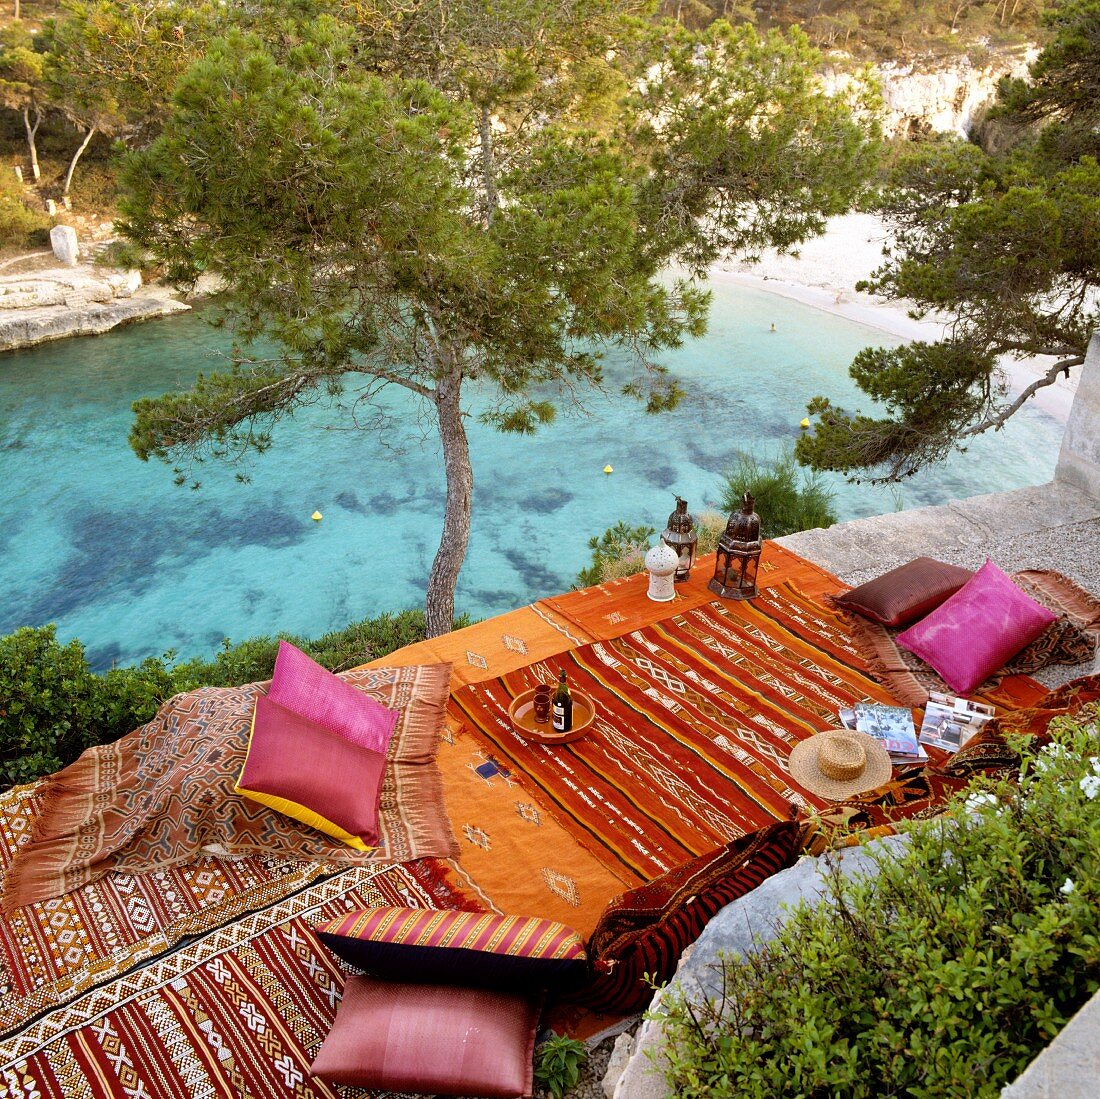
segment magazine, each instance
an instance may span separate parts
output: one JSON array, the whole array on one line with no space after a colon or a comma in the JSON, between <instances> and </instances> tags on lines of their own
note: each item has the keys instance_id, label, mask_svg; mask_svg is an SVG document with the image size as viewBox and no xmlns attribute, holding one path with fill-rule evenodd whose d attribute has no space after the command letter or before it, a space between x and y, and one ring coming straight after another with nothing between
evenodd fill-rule
<instances>
[{"instance_id":1,"label":"magazine","mask_svg":"<svg viewBox=\"0 0 1100 1099\"><path fill-rule=\"evenodd\" d=\"M870 735L884 744L894 763L922 762L928 758L917 737L911 710L906 707L895 706L873 703L857 703L854 708L854 726L857 731ZM842 724L845 718L843 712L841 716Z\"/></svg>"},{"instance_id":2,"label":"magazine","mask_svg":"<svg viewBox=\"0 0 1100 1099\"><path fill-rule=\"evenodd\" d=\"M951 695L932 691L929 697L919 735L920 742L953 753L959 750L995 713L994 707Z\"/></svg>"}]
</instances>

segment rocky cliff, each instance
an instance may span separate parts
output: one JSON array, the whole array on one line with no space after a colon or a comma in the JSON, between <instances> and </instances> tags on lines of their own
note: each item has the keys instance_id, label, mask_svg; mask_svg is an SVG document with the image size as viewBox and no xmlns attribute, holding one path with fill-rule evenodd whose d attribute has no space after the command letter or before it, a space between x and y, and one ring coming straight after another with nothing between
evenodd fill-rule
<instances>
[{"instance_id":1,"label":"rocky cliff","mask_svg":"<svg viewBox=\"0 0 1100 1099\"><path fill-rule=\"evenodd\" d=\"M902 138L937 132L953 133L961 137L970 137L995 99L998 82L1005 76L1022 77L1037 54L1036 49L1024 52L992 55L980 64L975 64L967 56L939 63L919 62L882 62L873 66L881 84L885 110L884 126L888 135ZM843 88L850 80L850 64L839 61L827 70L827 82L836 88Z\"/></svg>"}]
</instances>

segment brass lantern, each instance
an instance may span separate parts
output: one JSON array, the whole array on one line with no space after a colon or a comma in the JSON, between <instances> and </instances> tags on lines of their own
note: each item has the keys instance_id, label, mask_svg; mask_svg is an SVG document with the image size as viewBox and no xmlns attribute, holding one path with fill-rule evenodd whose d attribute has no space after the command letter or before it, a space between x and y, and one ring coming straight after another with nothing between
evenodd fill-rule
<instances>
[{"instance_id":1,"label":"brass lantern","mask_svg":"<svg viewBox=\"0 0 1100 1099\"><path fill-rule=\"evenodd\" d=\"M667 526L661 535L661 541L672 549L679 558L674 577L674 582L681 582L688 578L695 561L698 536L693 518L687 511L687 502L676 494L676 509L668 518Z\"/></svg>"},{"instance_id":2,"label":"brass lantern","mask_svg":"<svg viewBox=\"0 0 1100 1099\"><path fill-rule=\"evenodd\" d=\"M741 600L754 598L758 593L756 583L762 544L760 533L760 519L754 510L754 499L750 491L745 491L740 512L732 513L718 542L714 577L709 582L708 588L722 598Z\"/></svg>"}]
</instances>

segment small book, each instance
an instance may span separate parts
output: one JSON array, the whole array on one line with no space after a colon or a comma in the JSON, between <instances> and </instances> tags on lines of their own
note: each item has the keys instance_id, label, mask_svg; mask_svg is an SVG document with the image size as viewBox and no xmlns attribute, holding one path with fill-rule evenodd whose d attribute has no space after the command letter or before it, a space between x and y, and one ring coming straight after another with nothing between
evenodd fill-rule
<instances>
[{"instance_id":1,"label":"small book","mask_svg":"<svg viewBox=\"0 0 1100 1099\"><path fill-rule=\"evenodd\" d=\"M854 708L855 729L882 742L894 763L908 763L921 762L928 758L917 737L911 710L907 708L874 703L857 703Z\"/></svg>"},{"instance_id":2,"label":"small book","mask_svg":"<svg viewBox=\"0 0 1100 1099\"><path fill-rule=\"evenodd\" d=\"M951 695L931 691L926 707L919 737L921 743L954 753L967 743L982 726L995 715L994 707Z\"/></svg>"}]
</instances>

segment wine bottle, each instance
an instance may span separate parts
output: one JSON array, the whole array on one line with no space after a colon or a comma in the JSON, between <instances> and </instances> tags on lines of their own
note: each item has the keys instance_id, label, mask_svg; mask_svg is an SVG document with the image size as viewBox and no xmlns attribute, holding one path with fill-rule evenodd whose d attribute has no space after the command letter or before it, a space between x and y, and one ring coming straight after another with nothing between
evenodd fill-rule
<instances>
[{"instance_id":1,"label":"wine bottle","mask_svg":"<svg viewBox=\"0 0 1100 1099\"><path fill-rule=\"evenodd\" d=\"M552 728L558 732L568 732L572 726L572 701L565 670L561 669L559 676L559 681L552 700Z\"/></svg>"}]
</instances>

